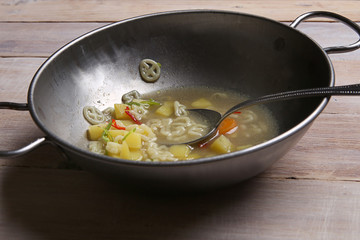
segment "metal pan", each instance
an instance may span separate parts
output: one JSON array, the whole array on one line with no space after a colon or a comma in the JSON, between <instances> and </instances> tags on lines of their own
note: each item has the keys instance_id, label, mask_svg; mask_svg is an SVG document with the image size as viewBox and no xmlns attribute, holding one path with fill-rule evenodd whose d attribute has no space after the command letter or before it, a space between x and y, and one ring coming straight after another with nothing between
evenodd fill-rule
<instances>
[{"instance_id":1,"label":"metal pan","mask_svg":"<svg viewBox=\"0 0 360 240\"><path fill-rule=\"evenodd\" d=\"M119 181L124 185L133 184L145 187L180 189L210 189L237 183L261 173L282 156L301 138L328 103L328 98L299 99L268 105L280 125L280 135L266 142L244 150L216 156L187 161L169 162L138 162L97 155L88 151L85 131L88 125L82 114L82 108L87 105L96 105L100 108L119 102L120 95L135 89L142 93L146 93L167 88L190 86L207 86L238 90L254 97L271 93L298 89L330 86L334 86L334 70L327 54L352 51L360 47L360 42L344 46L331 47L323 49L309 37L295 29L299 23L310 17L325 17L339 20L351 28L360 36L360 29L358 25L345 17L329 12L310 12L300 16L289 26L266 18L242 13L205 10L207 11L180 11L154 14L128 19L92 31L74 40L56 52L39 68L29 87L27 104L1 103L1 108L21 110L29 110L33 119L40 129L45 133L45 137L39 139L22 149L0 152L0 157L9 157L21 155L45 143L50 143L63 150L66 155L82 167ZM162 75L159 81L150 84L141 80L138 70L139 61L145 58L155 59L162 64Z\"/></svg>"}]
</instances>

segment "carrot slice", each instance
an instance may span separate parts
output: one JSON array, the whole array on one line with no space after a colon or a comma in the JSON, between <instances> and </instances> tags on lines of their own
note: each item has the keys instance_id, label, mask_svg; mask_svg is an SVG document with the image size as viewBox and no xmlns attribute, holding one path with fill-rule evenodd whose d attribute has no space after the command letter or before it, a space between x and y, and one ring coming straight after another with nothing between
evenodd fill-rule
<instances>
[{"instance_id":1,"label":"carrot slice","mask_svg":"<svg viewBox=\"0 0 360 240\"><path fill-rule=\"evenodd\" d=\"M220 124L218 128L220 136L221 134L225 134L228 133L232 130L236 130L237 129L233 129L238 127L235 119L231 118L227 118L223 120Z\"/></svg>"}]
</instances>

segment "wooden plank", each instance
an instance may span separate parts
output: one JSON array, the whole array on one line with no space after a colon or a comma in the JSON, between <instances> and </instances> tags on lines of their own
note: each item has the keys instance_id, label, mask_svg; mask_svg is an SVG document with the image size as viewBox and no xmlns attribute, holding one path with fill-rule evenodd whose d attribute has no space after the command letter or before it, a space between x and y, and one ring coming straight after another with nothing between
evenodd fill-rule
<instances>
[{"instance_id":1,"label":"wooden plank","mask_svg":"<svg viewBox=\"0 0 360 240\"><path fill-rule=\"evenodd\" d=\"M104 23L50 23L0 23L0 56L6 57L13 56L22 57L26 56L39 57L48 57L58 49L74 39L88 32L106 24Z\"/></svg>"},{"instance_id":2,"label":"wooden plank","mask_svg":"<svg viewBox=\"0 0 360 240\"><path fill-rule=\"evenodd\" d=\"M175 240L190 239L226 240L237 239L296 240L301 239L356 240L360 233L360 213L355 210L360 208L360 186L358 182L295 180L283 180L255 178L235 187L206 194L169 196L169 195L152 195L130 194L84 171L57 170L1 167L0 172L0 182L2 197L0 204L0 238L17 240L42 239L70 240L87 239L171 239Z\"/></svg>"},{"instance_id":3,"label":"wooden plank","mask_svg":"<svg viewBox=\"0 0 360 240\"><path fill-rule=\"evenodd\" d=\"M89 1L83 0L79 1L65 0L46 0L41 1L25 0L4 0L0 6L0 20L5 22L10 21L115 21L135 16L158 12L167 11L189 9L214 9L235 11L254 14L282 21L289 21L293 20L302 13L315 10L322 10L338 12L354 20L360 20L360 2L355 0L351 1L340 0L336 1L323 0L319 1L306 0L300 1L283 1L285 0L271 1L262 0L248 1L225 0L220 3L216 0L175 0L171 1L161 0L154 0L150 2L145 0L123 0L120 2L116 0L100 1Z\"/></svg>"},{"instance_id":4,"label":"wooden plank","mask_svg":"<svg viewBox=\"0 0 360 240\"><path fill-rule=\"evenodd\" d=\"M360 164L360 149L359 145L360 139L360 124L358 120L358 115L344 114L321 114L307 133L294 148L284 157L277 162L267 171L262 174L262 177L274 177L287 178L292 177L297 178L320 179L343 180L351 180L358 181L360 178L359 174Z\"/></svg>"},{"instance_id":5,"label":"wooden plank","mask_svg":"<svg viewBox=\"0 0 360 240\"><path fill-rule=\"evenodd\" d=\"M105 25L109 23L0 23L0 57L9 57L14 56L21 57L25 56L30 57L47 57L64 45L74 39L92 30ZM354 32L340 23L304 23L299 25L298 29L303 32L316 41L323 47L344 45L355 42L358 38ZM349 57L352 59L360 59L360 53L352 53L348 54L335 55L337 59L342 58Z\"/></svg>"}]
</instances>

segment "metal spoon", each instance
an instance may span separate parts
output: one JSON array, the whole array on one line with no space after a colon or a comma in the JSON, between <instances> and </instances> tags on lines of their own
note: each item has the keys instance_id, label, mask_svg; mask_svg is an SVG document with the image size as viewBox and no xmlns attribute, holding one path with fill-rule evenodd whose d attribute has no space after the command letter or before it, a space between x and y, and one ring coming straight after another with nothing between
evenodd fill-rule
<instances>
[{"instance_id":1,"label":"metal spoon","mask_svg":"<svg viewBox=\"0 0 360 240\"><path fill-rule=\"evenodd\" d=\"M283 92L262 96L254 99L250 99L240 103L230 108L227 112L222 115L218 112L213 110L205 109L188 109L188 112L193 115L197 115L198 119L203 119L209 126L209 132L203 136L199 138L185 143L186 144L194 144L204 142L210 139L216 135L217 129L220 123L227 117L239 109L248 107L253 105L285 100L293 99L297 98L314 97L320 96L327 97L335 95L360 95L360 84L356 84L352 85L348 85L332 87L327 87L308 89L299 90Z\"/></svg>"}]
</instances>

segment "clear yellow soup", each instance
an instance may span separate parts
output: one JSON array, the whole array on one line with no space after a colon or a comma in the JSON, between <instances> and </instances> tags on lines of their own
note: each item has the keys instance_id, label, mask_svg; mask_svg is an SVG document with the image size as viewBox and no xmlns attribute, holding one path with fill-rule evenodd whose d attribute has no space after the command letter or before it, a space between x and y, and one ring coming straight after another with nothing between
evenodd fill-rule
<instances>
[{"instance_id":1,"label":"clear yellow soup","mask_svg":"<svg viewBox=\"0 0 360 240\"><path fill-rule=\"evenodd\" d=\"M191 118L185 109L202 108L215 110L223 114L231 107L247 98L236 93L227 91L226 92L215 89L193 88L182 88L178 89L166 90L139 96L126 103L120 102L103 111L97 110L104 115L99 118L99 123L93 124L87 130L90 151L114 157L138 161L171 161L188 160L217 155L242 150L266 141L278 135L278 128L275 120L270 111L263 106L255 106L240 110L226 118L218 129L217 136L209 141L198 145L175 144L186 142L202 136L210 129L206 122ZM171 143L172 145L162 144Z\"/></svg>"}]
</instances>

